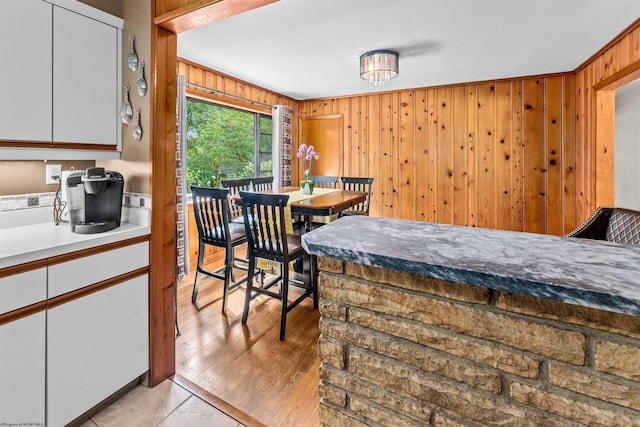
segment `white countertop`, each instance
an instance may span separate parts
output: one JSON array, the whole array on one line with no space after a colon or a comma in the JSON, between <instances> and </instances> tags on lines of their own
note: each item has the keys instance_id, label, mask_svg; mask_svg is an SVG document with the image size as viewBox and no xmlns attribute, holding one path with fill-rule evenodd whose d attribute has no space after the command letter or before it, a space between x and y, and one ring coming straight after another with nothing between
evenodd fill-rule
<instances>
[{"instance_id":1,"label":"white countertop","mask_svg":"<svg viewBox=\"0 0 640 427\"><path fill-rule=\"evenodd\" d=\"M124 223L114 230L102 233L92 234L77 234L72 232L69 223L61 224L56 226L53 222L0 229L0 268L8 267L80 250L150 234L150 227L129 223Z\"/></svg>"}]
</instances>

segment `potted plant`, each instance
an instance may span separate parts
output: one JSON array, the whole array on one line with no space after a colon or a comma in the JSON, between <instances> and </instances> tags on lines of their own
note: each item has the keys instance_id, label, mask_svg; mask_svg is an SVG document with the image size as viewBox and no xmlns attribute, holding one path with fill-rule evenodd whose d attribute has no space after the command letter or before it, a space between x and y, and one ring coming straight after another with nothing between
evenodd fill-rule
<instances>
[{"instance_id":1,"label":"potted plant","mask_svg":"<svg viewBox=\"0 0 640 427\"><path fill-rule=\"evenodd\" d=\"M314 189L314 184L311 178L311 171L312 163L313 159L317 160L320 158L319 153L316 152L313 145L307 145L303 143L299 147L297 157L302 159L302 164L304 169L303 176L303 180L301 180L300 185L303 194L312 194Z\"/></svg>"}]
</instances>

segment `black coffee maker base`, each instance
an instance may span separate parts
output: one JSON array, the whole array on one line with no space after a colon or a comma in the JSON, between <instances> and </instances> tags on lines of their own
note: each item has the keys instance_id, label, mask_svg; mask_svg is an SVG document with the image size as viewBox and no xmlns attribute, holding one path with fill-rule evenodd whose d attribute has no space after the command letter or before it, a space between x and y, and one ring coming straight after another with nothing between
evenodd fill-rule
<instances>
[{"instance_id":1,"label":"black coffee maker base","mask_svg":"<svg viewBox=\"0 0 640 427\"><path fill-rule=\"evenodd\" d=\"M96 222L84 224L72 224L72 232L80 234L93 234L105 232L110 231L116 228L121 224L115 221L109 221L107 222Z\"/></svg>"}]
</instances>

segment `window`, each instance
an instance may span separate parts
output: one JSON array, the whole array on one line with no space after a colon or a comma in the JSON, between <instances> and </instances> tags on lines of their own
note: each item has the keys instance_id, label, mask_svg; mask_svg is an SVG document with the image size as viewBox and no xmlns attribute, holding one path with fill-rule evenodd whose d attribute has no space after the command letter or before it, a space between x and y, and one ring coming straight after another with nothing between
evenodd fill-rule
<instances>
[{"instance_id":1,"label":"window","mask_svg":"<svg viewBox=\"0 0 640 427\"><path fill-rule=\"evenodd\" d=\"M272 116L204 102L187 98L187 127L186 131L187 153L186 171L187 189L192 185L219 187L222 180L236 178L272 175Z\"/></svg>"}]
</instances>

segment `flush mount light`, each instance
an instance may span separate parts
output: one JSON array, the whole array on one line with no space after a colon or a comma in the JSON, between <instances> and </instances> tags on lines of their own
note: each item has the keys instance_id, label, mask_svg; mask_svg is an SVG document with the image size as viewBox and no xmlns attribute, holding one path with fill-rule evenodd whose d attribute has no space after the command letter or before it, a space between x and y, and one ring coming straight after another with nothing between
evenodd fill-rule
<instances>
[{"instance_id":1,"label":"flush mount light","mask_svg":"<svg viewBox=\"0 0 640 427\"><path fill-rule=\"evenodd\" d=\"M397 52L390 50L375 50L364 53L360 57L360 77L375 84L383 84L393 78L397 77L399 72L399 55Z\"/></svg>"}]
</instances>

